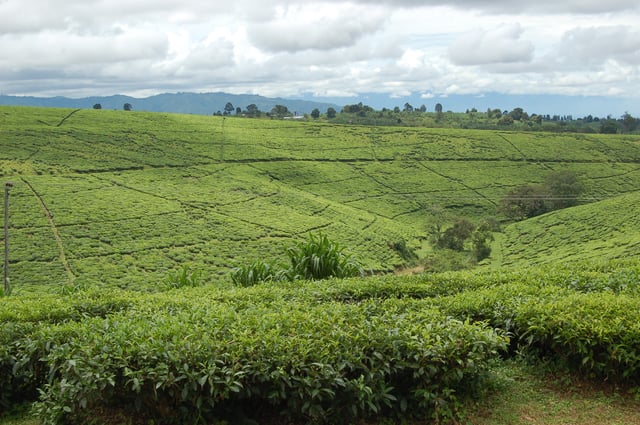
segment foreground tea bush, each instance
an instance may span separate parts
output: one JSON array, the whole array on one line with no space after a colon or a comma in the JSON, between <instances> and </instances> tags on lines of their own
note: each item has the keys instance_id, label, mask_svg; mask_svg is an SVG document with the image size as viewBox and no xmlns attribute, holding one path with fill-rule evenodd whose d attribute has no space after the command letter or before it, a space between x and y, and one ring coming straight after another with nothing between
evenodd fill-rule
<instances>
[{"instance_id":1,"label":"foreground tea bush","mask_svg":"<svg viewBox=\"0 0 640 425\"><path fill-rule=\"evenodd\" d=\"M474 387L487 369L489 361L505 346L505 340L493 330L446 317L417 300L376 300L358 304L297 302L239 303L200 302L193 300L189 308L130 311L101 319L86 320L67 342L52 349L44 359L50 365L52 377L44 389L38 411L46 423L84 423L99 412L136 406L138 414L161 423L206 423L238 406L268 415L284 414L296 419L336 422L377 414L404 415L419 413L434 417L455 417L456 397Z\"/></svg>"},{"instance_id":2,"label":"foreground tea bush","mask_svg":"<svg viewBox=\"0 0 640 425\"><path fill-rule=\"evenodd\" d=\"M404 417L412 414L442 418L456 416L457 398L479 383L493 357L522 354L556 363L586 375L640 386L640 264L636 261L561 267L541 267L508 271L467 272L310 281L271 281L247 288L206 286L188 287L148 294L119 290L86 290L68 296L6 297L0 305L0 408L19 401L36 399L41 390L38 412L46 423L82 423L123 414L158 423L212 422L213 418L225 418L238 409L264 416L281 414L304 421L345 421L379 414ZM506 344L503 333L509 334L509 351L502 351Z\"/></svg>"},{"instance_id":3,"label":"foreground tea bush","mask_svg":"<svg viewBox=\"0 0 640 425\"><path fill-rule=\"evenodd\" d=\"M480 288L437 299L435 303L445 312L459 318L487 322L492 326L508 332L512 335L511 354L523 354L579 372L588 377L596 377L640 386L640 298L637 294L640 281L631 282L628 277L636 274L633 270L623 272L616 270L606 274L591 272L565 274L565 280L551 275L549 281L527 282L509 282L493 287Z\"/></svg>"},{"instance_id":4,"label":"foreground tea bush","mask_svg":"<svg viewBox=\"0 0 640 425\"><path fill-rule=\"evenodd\" d=\"M84 292L79 296L56 296L48 295L24 297L5 297L0 304L0 408L8 408L12 403L35 399L38 393L38 388L45 383L49 370L46 363L40 361L51 349L65 342L67 338L79 329L78 323L92 317L100 318L128 308L133 304L132 296L123 291L110 290Z\"/></svg>"}]
</instances>

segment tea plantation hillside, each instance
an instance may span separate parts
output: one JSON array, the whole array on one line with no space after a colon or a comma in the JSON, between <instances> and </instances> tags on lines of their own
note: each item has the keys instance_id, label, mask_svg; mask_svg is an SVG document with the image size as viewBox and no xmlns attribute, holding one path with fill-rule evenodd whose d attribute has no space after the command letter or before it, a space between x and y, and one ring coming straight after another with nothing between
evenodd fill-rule
<instances>
[{"instance_id":1,"label":"tea plantation hillside","mask_svg":"<svg viewBox=\"0 0 640 425\"><path fill-rule=\"evenodd\" d=\"M538 264L568 262L587 260L601 260L605 258L632 258L640 255L640 216L636 207L640 204L640 192L635 192L595 203L554 212L508 226L498 238L495 263L506 266L520 266Z\"/></svg>"},{"instance_id":2,"label":"tea plantation hillside","mask_svg":"<svg viewBox=\"0 0 640 425\"><path fill-rule=\"evenodd\" d=\"M10 269L15 291L54 290L65 284L95 284L136 289L154 288L171 271L186 263L199 268L210 282L226 275L232 267L258 259L286 260L283 249L312 231L322 231L353 251L369 271L388 272L406 262L391 246L402 242L416 248L422 244L435 207L473 219L496 215L496 207L508 191L523 184L539 184L551 171L571 170L578 174L585 188L581 203L594 202L636 190L640 185L640 146L637 137L330 125L319 123L94 110L0 107L0 177L15 184L10 192Z\"/></svg>"}]
</instances>

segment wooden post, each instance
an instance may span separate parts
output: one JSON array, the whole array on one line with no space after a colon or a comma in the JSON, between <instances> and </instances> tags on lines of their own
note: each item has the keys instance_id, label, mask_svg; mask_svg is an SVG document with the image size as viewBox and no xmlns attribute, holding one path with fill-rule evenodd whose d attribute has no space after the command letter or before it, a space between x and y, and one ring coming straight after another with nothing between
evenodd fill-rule
<instances>
[{"instance_id":1,"label":"wooden post","mask_svg":"<svg viewBox=\"0 0 640 425\"><path fill-rule=\"evenodd\" d=\"M4 198L4 295L10 295L11 290L9 278L9 234L8 230L9 218L9 190L14 184L8 181L5 185Z\"/></svg>"}]
</instances>

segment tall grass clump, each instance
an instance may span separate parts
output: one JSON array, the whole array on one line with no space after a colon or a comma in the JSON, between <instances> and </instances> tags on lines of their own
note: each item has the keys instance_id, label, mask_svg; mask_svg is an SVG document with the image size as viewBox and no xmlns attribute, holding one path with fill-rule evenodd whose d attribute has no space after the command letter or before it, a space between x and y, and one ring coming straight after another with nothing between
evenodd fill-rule
<instances>
[{"instance_id":1,"label":"tall grass clump","mask_svg":"<svg viewBox=\"0 0 640 425\"><path fill-rule=\"evenodd\" d=\"M268 281L322 280L329 278L344 278L360 276L364 276L364 270L362 266L352 255L345 252L345 248L333 241L323 234L310 234L307 240L298 242L294 246L287 248L286 253L290 260L290 269L280 270L275 265L259 260L251 264L235 268L231 273L232 282L236 285L245 287Z\"/></svg>"},{"instance_id":2,"label":"tall grass clump","mask_svg":"<svg viewBox=\"0 0 640 425\"><path fill-rule=\"evenodd\" d=\"M182 265L179 269L168 273L167 277L165 279L165 285L170 289L175 289L189 287L196 287L202 285L202 271L191 269L190 265Z\"/></svg>"},{"instance_id":3,"label":"tall grass clump","mask_svg":"<svg viewBox=\"0 0 640 425\"><path fill-rule=\"evenodd\" d=\"M344 248L336 242L330 240L326 235L322 234L316 235L310 234L308 240L304 242L299 242L294 246L286 250L291 262L290 274L293 280L299 279L312 280L320 280L333 277L341 278L361 276L365 274L362 267L351 255L344 252Z\"/></svg>"},{"instance_id":4,"label":"tall grass clump","mask_svg":"<svg viewBox=\"0 0 640 425\"><path fill-rule=\"evenodd\" d=\"M259 260L252 263L234 268L231 273L231 279L234 284L238 286L247 287L255 285L262 282L277 281L285 280L287 275L286 270L279 269L276 265Z\"/></svg>"}]
</instances>

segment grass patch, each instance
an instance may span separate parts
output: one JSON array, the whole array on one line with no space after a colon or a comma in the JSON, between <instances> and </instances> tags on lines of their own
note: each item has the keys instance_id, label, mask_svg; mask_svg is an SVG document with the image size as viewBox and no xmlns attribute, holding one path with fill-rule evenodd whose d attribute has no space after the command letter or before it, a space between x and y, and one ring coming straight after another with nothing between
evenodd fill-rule
<instances>
[{"instance_id":1,"label":"grass patch","mask_svg":"<svg viewBox=\"0 0 640 425\"><path fill-rule=\"evenodd\" d=\"M626 425L640 423L640 400L636 399L623 388L604 382L589 381L566 373L549 371L542 366L532 366L520 361L506 361L498 365L494 370L496 377L494 382L495 386L483 400L477 404L470 406L466 418L469 423L475 425L529 425L533 424L560 425L578 424L583 425Z\"/></svg>"}]
</instances>

